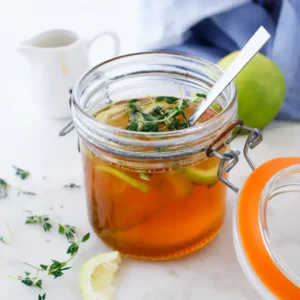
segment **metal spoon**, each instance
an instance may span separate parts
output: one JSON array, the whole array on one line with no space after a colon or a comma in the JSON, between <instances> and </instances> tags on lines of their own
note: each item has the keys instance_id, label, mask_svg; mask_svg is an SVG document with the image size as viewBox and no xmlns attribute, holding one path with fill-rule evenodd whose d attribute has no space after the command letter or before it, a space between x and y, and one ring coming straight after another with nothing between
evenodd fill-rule
<instances>
[{"instance_id":1,"label":"metal spoon","mask_svg":"<svg viewBox=\"0 0 300 300\"><path fill-rule=\"evenodd\" d=\"M261 26L242 49L220 78L219 78L205 98L198 106L193 114L189 119L190 124L192 127L201 116L212 104L216 99L222 92L231 82L248 63L254 56L266 43L270 39L271 35Z\"/></svg>"}]
</instances>

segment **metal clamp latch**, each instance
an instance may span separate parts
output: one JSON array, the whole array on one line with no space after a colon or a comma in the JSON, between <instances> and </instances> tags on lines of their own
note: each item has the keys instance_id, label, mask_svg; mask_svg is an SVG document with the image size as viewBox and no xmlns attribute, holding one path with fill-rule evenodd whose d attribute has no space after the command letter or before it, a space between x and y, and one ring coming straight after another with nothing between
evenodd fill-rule
<instances>
[{"instance_id":1,"label":"metal clamp latch","mask_svg":"<svg viewBox=\"0 0 300 300\"><path fill-rule=\"evenodd\" d=\"M260 130L243 125L243 121L237 121L232 124L210 144L206 151L206 156L210 157L214 156L219 158L220 162L217 173L219 180L235 192L240 190L223 176L224 171L227 173L238 163L239 159L240 151L228 150L223 153L218 152L231 142L244 131L250 132L249 134L244 147L243 152L245 158L252 170L255 170L255 166L249 155L249 149L253 149L261 142L263 138L262 134ZM232 130L236 129L229 138L222 142L213 150L213 146L215 145L225 138Z\"/></svg>"}]
</instances>

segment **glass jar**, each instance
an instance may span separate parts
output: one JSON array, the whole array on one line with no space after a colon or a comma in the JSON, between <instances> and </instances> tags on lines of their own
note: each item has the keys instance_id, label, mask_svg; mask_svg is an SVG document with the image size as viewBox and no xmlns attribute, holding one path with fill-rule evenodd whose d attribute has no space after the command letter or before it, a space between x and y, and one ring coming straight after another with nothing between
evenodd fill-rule
<instances>
[{"instance_id":1,"label":"glass jar","mask_svg":"<svg viewBox=\"0 0 300 300\"><path fill-rule=\"evenodd\" d=\"M140 53L120 57L107 61L93 68L80 79L73 90L72 108L73 120L79 136L84 169L84 176L90 223L97 235L110 247L130 256L149 259L170 259L186 255L206 245L217 235L223 223L225 212L226 186L218 180L217 172L220 160L216 157L207 158L205 150L214 141L237 119L237 99L235 86L232 82L214 103L220 111L215 117L193 127L177 131L163 132L136 132L115 128L95 120L93 115L106 105L120 101L137 98L154 97L164 95L185 98L190 98L197 93L207 93L222 73L218 67L208 61L184 55L171 53ZM221 136L220 143L230 135L230 132ZM223 148L222 153L228 149L228 145Z\"/></svg>"},{"instance_id":2,"label":"glass jar","mask_svg":"<svg viewBox=\"0 0 300 300\"><path fill-rule=\"evenodd\" d=\"M291 300L300 298L300 212L299 208L300 200L300 158L291 157L287 158L278 158L267 162L256 169L247 180L238 195L238 200L233 217L234 244L239 261L247 277L264 299L270 300L283 299Z\"/></svg>"}]
</instances>

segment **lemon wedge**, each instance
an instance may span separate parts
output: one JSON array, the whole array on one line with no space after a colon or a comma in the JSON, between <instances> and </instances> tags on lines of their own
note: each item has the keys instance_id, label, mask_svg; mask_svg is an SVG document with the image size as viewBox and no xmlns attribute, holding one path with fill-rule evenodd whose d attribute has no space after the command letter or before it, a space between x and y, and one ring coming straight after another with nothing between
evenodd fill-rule
<instances>
[{"instance_id":1,"label":"lemon wedge","mask_svg":"<svg viewBox=\"0 0 300 300\"><path fill-rule=\"evenodd\" d=\"M218 170L218 165L208 169L203 169L195 167L189 167L183 170L182 172L185 177L189 179L194 183L199 184L208 185L212 186L218 182L218 178L217 174Z\"/></svg>"},{"instance_id":2,"label":"lemon wedge","mask_svg":"<svg viewBox=\"0 0 300 300\"><path fill-rule=\"evenodd\" d=\"M114 176L119 178L127 183L132 186L140 190L145 193L149 192L150 188L150 186L146 184L131 177L125 173L109 166L108 165L100 164L96 166L96 170L100 170L108 173Z\"/></svg>"},{"instance_id":3,"label":"lemon wedge","mask_svg":"<svg viewBox=\"0 0 300 300\"><path fill-rule=\"evenodd\" d=\"M85 300L111 300L115 291L115 289L112 283L114 278L115 273L119 267L121 260L121 254L117 251L113 251L109 252L106 252L92 258L85 263L82 267L80 271L80 289Z\"/></svg>"}]
</instances>

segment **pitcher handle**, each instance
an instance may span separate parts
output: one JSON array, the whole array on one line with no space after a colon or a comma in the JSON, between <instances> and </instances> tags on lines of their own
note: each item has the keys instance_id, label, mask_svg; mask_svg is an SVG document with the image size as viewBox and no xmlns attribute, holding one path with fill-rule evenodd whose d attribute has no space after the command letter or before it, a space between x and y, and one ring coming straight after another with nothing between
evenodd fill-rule
<instances>
[{"instance_id":1,"label":"pitcher handle","mask_svg":"<svg viewBox=\"0 0 300 300\"><path fill-rule=\"evenodd\" d=\"M111 31L104 31L106 32L102 32L95 35L92 39L87 42L88 49L90 49L93 43L99 38L103 36L107 35L111 37L114 43L114 50L113 57L118 56L120 53L120 40L118 36L115 32Z\"/></svg>"}]
</instances>

